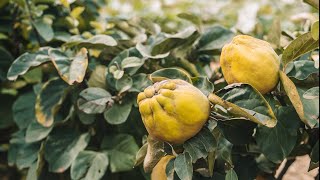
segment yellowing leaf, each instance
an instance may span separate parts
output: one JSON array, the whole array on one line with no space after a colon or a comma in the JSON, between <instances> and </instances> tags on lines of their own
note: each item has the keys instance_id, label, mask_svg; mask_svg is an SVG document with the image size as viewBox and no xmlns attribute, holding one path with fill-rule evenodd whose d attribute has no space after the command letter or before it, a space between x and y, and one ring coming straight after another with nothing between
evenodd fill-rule
<instances>
[{"instance_id":1,"label":"yellowing leaf","mask_svg":"<svg viewBox=\"0 0 320 180\"><path fill-rule=\"evenodd\" d=\"M297 112L301 120L306 124L308 124L307 120L306 119L304 114L304 110L303 105L296 87L295 85L286 74L282 71L280 71L280 79L283 85L284 89Z\"/></svg>"},{"instance_id":2,"label":"yellowing leaf","mask_svg":"<svg viewBox=\"0 0 320 180\"><path fill-rule=\"evenodd\" d=\"M82 14L85 9L84 7L77 7L73 9L70 14L73 18L77 18Z\"/></svg>"},{"instance_id":3,"label":"yellowing leaf","mask_svg":"<svg viewBox=\"0 0 320 180\"><path fill-rule=\"evenodd\" d=\"M53 78L55 79L50 80L44 84L39 93L36 99L35 109L35 113L37 121L42 125L46 127L48 127L52 125L54 121L54 117L57 113L62 103L65 96L65 92L67 87L67 84L62 81L58 78Z\"/></svg>"},{"instance_id":4,"label":"yellowing leaf","mask_svg":"<svg viewBox=\"0 0 320 180\"><path fill-rule=\"evenodd\" d=\"M70 85L74 84L76 82L80 83L82 82L85 75L88 64L87 49L85 48L81 48L81 49L74 57L70 57L66 54L63 52L57 49L50 49L49 54L50 57L52 62L57 70L62 79L68 83Z\"/></svg>"}]
</instances>

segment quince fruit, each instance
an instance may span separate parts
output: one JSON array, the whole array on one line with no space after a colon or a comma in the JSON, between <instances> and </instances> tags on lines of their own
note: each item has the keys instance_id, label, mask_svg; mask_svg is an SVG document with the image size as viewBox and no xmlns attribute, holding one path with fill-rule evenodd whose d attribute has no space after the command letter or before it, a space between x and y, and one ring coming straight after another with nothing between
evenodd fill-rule
<instances>
[{"instance_id":1,"label":"quince fruit","mask_svg":"<svg viewBox=\"0 0 320 180\"><path fill-rule=\"evenodd\" d=\"M237 83L244 83L249 84L258 90L261 94L265 94L269 92L274 89L277 84L279 80L279 73L280 63L278 55L276 54L271 45L267 42L250 36L244 35L239 35L234 37L231 43L225 45L222 50L220 61L221 66L224 77L228 84Z\"/></svg>"},{"instance_id":2,"label":"quince fruit","mask_svg":"<svg viewBox=\"0 0 320 180\"><path fill-rule=\"evenodd\" d=\"M177 79L165 80L158 82L153 85L146 88L143 92L139 93L137 100L142 118L144 124L149 134L156 139L174 144L181 144L199 132L209 117L210 111L210 104L208 98L197 88L185 81Z\"/></svg>"},{"instance_id":3,"label":"quince fruit","mask_svg":"<svg viewBox=\"0 0 320 180\"><path fill-rule=\"evenodd\" d=\"M175 156L169 155L162 157L155 167L153 169L151 175L151 180L167 180L166 169L167 164L168 164L171 159L175 158Z\"/></svg>"}]
</instances>

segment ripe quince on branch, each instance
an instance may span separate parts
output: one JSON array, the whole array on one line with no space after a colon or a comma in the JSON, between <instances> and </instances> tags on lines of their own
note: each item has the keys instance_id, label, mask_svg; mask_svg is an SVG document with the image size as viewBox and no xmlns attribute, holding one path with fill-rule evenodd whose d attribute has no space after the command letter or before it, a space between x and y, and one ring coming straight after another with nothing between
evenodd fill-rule
<instances>
[{"instance_id":1,"label":"ripe quince on branch","mask_svg":"<svg viewBox=\"0 0 320 180\"><path fill-rule=\"evenodd\" d=\"M261 94L265 94L269 92L274 89L277 84L279 80L279 72L280 64L279 57L268 42L249 36L245 35L239 35L234 37L231 43L228 44L223 47L220 60L221 67L224 77L228 84L239 83L244 83L249 84L258 90Z\"/></svg>"},{"instance_id":2,"label":"ripe quince on branch","mask_svg":"<svg viewBox=\"0 0 320 180\"><path fill-rule=\"evenodd\" d=\"M175 144L181 144L198 133L208 119L210 112L210 104L208 98L197 88L185 81L177 79L171 80L164 80L146 88L144 91L139 94L137 100L144 125L150 135L159 140Z\"/></svg>"}]
</instances>

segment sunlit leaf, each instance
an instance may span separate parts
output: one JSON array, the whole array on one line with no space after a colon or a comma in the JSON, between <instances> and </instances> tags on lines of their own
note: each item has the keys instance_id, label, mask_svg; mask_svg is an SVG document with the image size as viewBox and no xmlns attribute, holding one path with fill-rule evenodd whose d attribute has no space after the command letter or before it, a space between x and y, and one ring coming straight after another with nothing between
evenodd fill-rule
<instances>
[{"instance_id":1,"label":"sunlit leaf","mask_svg":"<svg viewBox=\"0 0 320 180\"><path fill-rule=\"evenodd\" d=\"M76 46L88 48L93 48L98 49L115 46L117 45L117 41L112 37L107 35L102 35L102 34L100 35L96 35L88 39L78 38L80 37L75 38L71 38L68 42L64 44L64 46L69 47Z\"/></svg>"},{"instance_id":2,"label":"sunlit leaf","mask_svg":"<svg viewBox=\"0 0 320 180\"><path fill-rule=\"evenodd\" d=\"M264 125L268 127L274 127L277 122L276 118L270 106L263 96L255 89L251 86L247 84L233 84L224 88L216 93L216 95L211 93L209 96L209 99L213 104L217 104L225 108L229 112L237 117L243 117L253 122Z\"/></svg>"},{"instance_id":3,"label":"sunlit leaf","mask_svg":"<svg viewBox=\"0 0 320 180\"><path fill-rule=\"evenodd\" d=\"M285 68L287 64L292 61L306 53L311 51L319 47L319 40L315 40L312 38L312 34L313 33L309 32L302 35L301 35L290 43L285 49L282 56L282 61L284 65Z\"/></svg>"},{"instance_id":4,"label":"sunlit leaf","mask_svg":"<svg viewBox=\"0 0 320 180\"><path fill-rule=\"evenodd\" d=\"M16 80L19 75L23 75L24 74L32 67L37 66L43 63L50 61L50 59L48 53L48 48L42 48L38 51L34 53L25 53L18 57L12 64L9 70L8 69L7 78L10 80Z\"/></svg>"},{"instance_id":5,"label":"sunlit leaf","mask_svg":"<svg viewBox=\"0 0 320 180\"><path fill-rule=\"evenodd\" d=\"M68 83L70 85L74 84L76 82L80 83L82 82L85 75L88 64L88 60L87 51L84 47L75 55L76 56L70 57L65 53L57 49L50 49L49 51L49 55L53 63L62 79Z\"/></svg>"},{"instance_id":6,"label":"sunlit leaf","mask_svg":"<svg viewBox=\"0 0 320 180\"><path fill-rule=\"evenodd\" d=\"M314 40L318 40L319 38L319 21L317 21L314 23L313 24L311 28L311 30L312 36Z\"/></svg>"},{"instance_id":7,"label":"sunlit leaf","mask_svg":"<svg viewBox=\"0 0 320 180\"><path fill-rule=\"evenodd\" d=\"M236 173L233 169L231 169L227 171L226 175L225 180L238 180L238 177Z\"/></svg>"}]
</instances>

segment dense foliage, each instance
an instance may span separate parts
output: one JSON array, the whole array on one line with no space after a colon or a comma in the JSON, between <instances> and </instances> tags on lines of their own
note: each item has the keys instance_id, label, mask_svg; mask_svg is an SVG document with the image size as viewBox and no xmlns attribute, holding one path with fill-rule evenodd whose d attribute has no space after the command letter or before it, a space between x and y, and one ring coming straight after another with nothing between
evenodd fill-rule
<instances>
[{"instance_id":1,"label":"dense foliage","mask_svg":"<svg viewBox=\"0 0 320 180\"><path fill-rule=\"evenodd\" d=\"M0 0L0 115L0 177L12 179L116 179L150 179L150 173L160 158L167 154L176 156L167 164L166 173L169 179L207 179L248 180L258 178L272 178L281 163L286 159L293 159L297 156L309 154L311 159L309 170L319 167L319 0L309 0L305 2L277 1L204 1L152 1L94 0ZM154 82L166 79L181 79L193 84L212 100L210 118L199 133L181 145L174 145L148 138L138 110L137 95ZM272 92L263 95L248 84L226 84L219 63L221 48L238 34L247 34L269 42L281 58L280 82ZM218 104L222 101L228 103Z\"/></svg>"}]
</instances>

